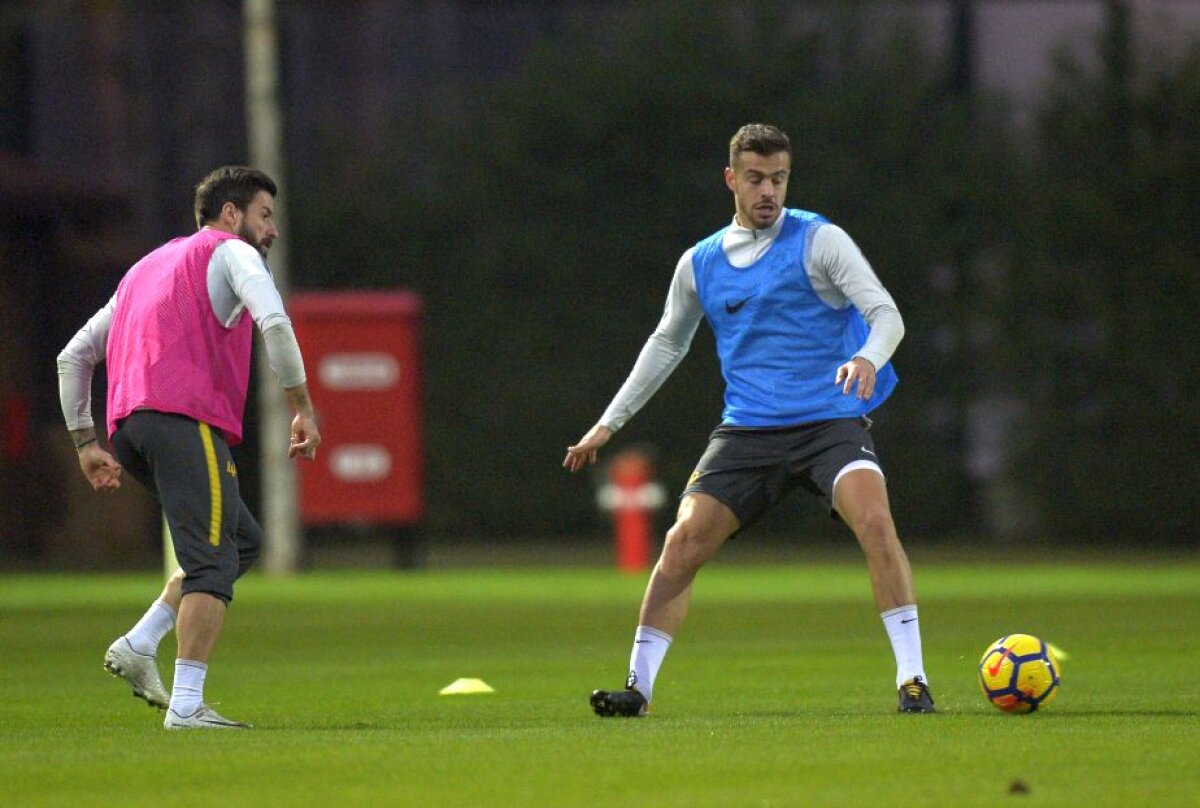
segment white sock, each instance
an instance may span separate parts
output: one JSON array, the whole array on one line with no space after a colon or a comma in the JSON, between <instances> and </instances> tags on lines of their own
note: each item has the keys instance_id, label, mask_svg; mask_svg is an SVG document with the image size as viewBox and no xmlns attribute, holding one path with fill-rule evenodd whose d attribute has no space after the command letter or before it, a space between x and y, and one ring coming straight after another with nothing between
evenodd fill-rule
<instances>
[{"instance_id":1,"label":"white sock","mask_svg":"<svg viewBox=\"0 0 1200 808\"><path fill-rule=\"evenodd\" d=\"M198 710L203 701L204 682L207 671L207 663L192 660L176 659L175 674L169 708L182 717L190 716Z\"/></svg>"},{"instance_id":2,"label":"white sock","mask_svg":"<svg viewBox=\"0 0 1200 808\"><path fill-rule=\"evenodd\" d=\"M176 617L175 611L160 598L154 602L142 617L125 636L134 651L147 656L154 656L163 637L174 628Z\"/></svg>"},{"instance_id":3,"label":"white sock","mask_svg":"<svg viewBox=\"0 0 1200 808\"><path fill-rule=\"evenodd\" d=\"M638 626L635 632L635 638L631 653L630 670L627 686L638 690L645 698L648 704L651 700L654 682L659 669L672 641L671 637L663 632L648 626Z\"/></svg>"},{"instance_id":4,"label":"white sock","mask_svg":"<svg viewBox=\"0 0 1200 808\"><path fill-rule=\"evenodd\" d=\"M898 687L905 682L918 676L928 683L923 666L923 662L917 606L913 604L899 607L880 613L891 642L897 665L896 683Z\"/></svg>"}]
</instances>

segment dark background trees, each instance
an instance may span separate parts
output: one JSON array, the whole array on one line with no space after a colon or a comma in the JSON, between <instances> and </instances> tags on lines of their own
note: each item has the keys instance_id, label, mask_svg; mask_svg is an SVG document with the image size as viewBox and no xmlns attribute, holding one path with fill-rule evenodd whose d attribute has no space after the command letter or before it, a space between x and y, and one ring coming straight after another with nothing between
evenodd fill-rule
<instances>
[{"instance_id":1,"label":"dark background trees","mask_svg":"<svg viewBox=\"0 0 1200 808\"><path fill-rule=\"evenodd\" d=\"M721 180L729 135L746 121L776 122L792 136L795 153L789 203L824 214L850 231L900 304L909 331L894 360L903 382L876 422L903 534L928 542L1162 542L1194 547L1200 536L1194 422L1200 330L1196 324L1200 162L1200 47L1161 49L1137 2L1096 1L1101 24L1094 42L1064 44L1055 68L1021 98L1000 95L975 73L998 48L996 20L1014 6L991 2L814 4L769 2L327 4L290 0L280 3L292 285L297 289L409 287L425 296L428 534L444 538L587 534L605 529L588 482L559 469L565 447L593 423L622 381L659 316L673 267L683 250L730 220L732 204ZM244 156L237 3L170 5L129 0L115 4L8 4L1 19L0 157L36 166L37 210L5 161L0 204L19 213L0 222L0 358L12 372L4 434L21 436L11 413L31 413L22 455L0 452L0 481L30 480L28 455L59 457L52 356L139 254L190 225L189 178ZM680 489L721 411L721 383L707 326L702 326L690 355L651 403L613 442L650 447L668 489ZM37 549L96 521L66 456L26 485L68 502L61 512L27 520L10 504L5 523L32 526L7 546ZM819 508L799 504L775 512L757 535L842 541ZM257 499L254 425L240 459L248 499ZM44 318L21 307L29 299L56 302Z\"/></svg>"},{"instance_id":2,"label":"dark background trees","mask_svg":"<svg viewBox=\"0 0 1200 808\"><path fill-rule=\"evenodd\" d=\"M916 30L902 25L882 32L847 14L820 32L775 25L768 6L715 4L698 14L694 4L661 4L636 16L568 30L536 47L511 77L470 87L451 115L429 103L396 132L392 158L295 191L303 195L298 276L306 284L409 285L427 295L431 483L434 523L450 531L566 533L597 524L589 491L558 469L563 449L593 422L621 382L659 315L674 262L687 246L729 221L731 204L720 177L728 138L745 121L775 121L790 132L796 153L789 203L817 210L849 229L901 305L909 332L895 359L903 385L877 418L898 515L909 531L926 536L1150 537L1194 543L1198 521L1170 480L1195 481L1186 449L1200 444L1185 411L1194 394L1198 329L1194 326L1198 157L1196 56L1167 65L1134 48L1118 3L1107 18L1097 71L1063 61L1028 132L1009 127L1005 99L981 95L955 79L953 59L921 47ZM649 406L615 440L652 444L667 486L679 489L720 413L720 381L705 326L690 356ZM771 519L762 531L828 535L821 514L797 507Z\"/></svg>"}]
</instances>

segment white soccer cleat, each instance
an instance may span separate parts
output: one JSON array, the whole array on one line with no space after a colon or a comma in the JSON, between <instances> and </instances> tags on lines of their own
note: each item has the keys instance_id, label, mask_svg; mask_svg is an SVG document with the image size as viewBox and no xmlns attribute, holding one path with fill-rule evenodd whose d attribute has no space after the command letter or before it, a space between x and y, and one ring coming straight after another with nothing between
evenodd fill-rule
<instances>
[{"instance_id":1,"label":"white soccer cleat","mask_svg":"<svg viewBox=\"0 0 1200 808\"><path fill-rule=\"evenodd\" d=\"M251 725L227 719L205 704L201 705L195 712L188 716L181 716L172 709L168 709L163 726L167 729L240 729L250 728Z\"/></svg>"},{"instance_id":2,"label":"white soccer cleat","mask_svg":"<svg viewBox=\"0 0 1200 808\"><path fill-rule=\"evenodd\" d=\"M169 696L161 680L155 657L137 653L131 646L126 637L122 636L112 643L105 655L103 668L113 675L126 680L132 690L134 696L143 699L153 707L166 710L169 704Z\"/></svg>"}]
</instances>

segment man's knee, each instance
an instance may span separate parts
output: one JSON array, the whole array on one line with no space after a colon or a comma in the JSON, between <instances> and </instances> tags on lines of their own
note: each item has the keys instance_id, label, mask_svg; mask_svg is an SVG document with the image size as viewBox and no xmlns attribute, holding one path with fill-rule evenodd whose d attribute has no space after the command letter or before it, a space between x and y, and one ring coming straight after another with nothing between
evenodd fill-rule
<instances>
[{"instance_id":1,"label":"man's knee","mask_svg":"<svg viewBox=\"0 0 1200 808\"><path fill-rule=\"evenodd\" d=\"M259 558L263 541L263 534L257 522L252 522L252 529L248 530L243 534L239 531L238 542L238 566L237 577L241 577Z\"/></svg>"},{"instance_id":2,"label":"man's knee","mask_svg":"<svg viewBox=\"0 0 1200 808\"><path fill-rule=\"evenodd\" d=\"M886 507L872 507L860 515L855 526L855 532L865 541L869 541L874 544L890 541L896 534L894 522L890 513Z\"/></svg>"},{"instance_id":3,"label":"man's knee","mask_svg":"<svg viewBox=\"0 0 1200 808\"><path fill-rule=\"evenodd\" d=\"M715 536L712 531L691 520L682 520L676 522L667 533L660 566L668 573L693 573L714 555L724 537Z\"/></svg>"},{"instance_id":4,"label":"man's knee","mask_svg":"<svg viewBox=\"0 0 1200 808\"><path fill-rule=\"evenodd\" d=\"M235 579L240 579L254 564L260 555L257 546L253 552L240 552L239 557L239 564Z\"/></svg>"},{"instance_id":5,"label":"man's knee","mask_svg":"<svg viewBox=\"0 0 1200 808\"><path fill-rule=\"evenodd\" d=\"M238 566L237 577L241 578L254 564L262 550L262 533L260 530L255 540L246 544L238 544Z\"/></svg>"},{"instance_id":6,"label":"man's knee","mask_svg":"<svg viewBox=\"0 0 1200 808\"><path fill-rule=\"evenodd\" d=\"M193 548L193 552L180 554L181 548L177 547L177 555L180 555L180 563L185 574L181 588L183 596L197 591L207 593L228 603L233 599L233 585L239 573L239 562L237 552L231 542L227 541L204 552L198 552Z\"/></svg>"},{"instance_id":7,"label":"man's knee","mask_svg":"<svg viewBox=\"0 0 1200 808\"><path fill-rule=\"evenodd\" d=\"M874 561L888 565L904 562L905 555L892 518L886 507L864 513L855 526L855 534L865 554Z\"/></svg>"},{"instance_id":8,"label":"man's knee","mask_svg":"<svg viewBox=\"0 0 1200 808\"><path fill-rule=\"evenodd\" d=\"M186 596L194 593L203 593L219 599L228 606L231 602L233 597L233 577L210 569L200 570L197 574L189 573L184 579L182 587L182 595Z\"/></svg>"}]
</instances>

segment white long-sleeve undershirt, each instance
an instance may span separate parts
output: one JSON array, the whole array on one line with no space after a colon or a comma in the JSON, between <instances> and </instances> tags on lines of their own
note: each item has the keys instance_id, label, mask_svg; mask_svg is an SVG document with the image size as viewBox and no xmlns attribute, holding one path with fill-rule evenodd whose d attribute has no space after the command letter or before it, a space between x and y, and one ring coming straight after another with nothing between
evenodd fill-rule
<instances>
[{"instance_id":1,"label":"white long-sleeve undershirt","mask_svg":"<svg viewBox=\"0 0 1200 808\"><path fill-rule=\"evenodd\" d=\"M805 270L816 294L825 304L839 311L853 305L862 315L869 327L868 338L854 355L865 359L878 369L890 359L904 334L903 320L895 303L855 243L843 229L833 224L817 224L807 256ZM628 377L598 422L614 431L620 429L657 391L685 356L704 314L697 292L692 258L694 248L690 248L679 259L670 285L662 318L644 345ZM764 255L780 232L785 218L782 214L770 228L758 230L741 227L735 220L723 237L722 246L728 261L736 267L748 267Z\"/></svg>"},{"instance_id":2,"label":"white long-sleeve undershirt","mask_svg":"<svg viewBox=\"0 0 1200 808\"><path fill-rule=\"evenodd\" d=\"M227 239L213 251L207 270L207 283L209 298L215 316L226 328L236 326L247 310L262 333L268 361L283 387L290 388L305 383L306 377L302 357L295 334L279 293L261 255L247 242L237 239ZM70 431L94 426L91 410L91 388L95 367L105 360L107 340L115 307L115 294L73 337L57 358L60 400L65 422Z\"/></svg>"}]
</instances>

